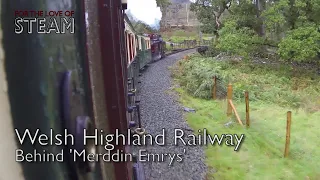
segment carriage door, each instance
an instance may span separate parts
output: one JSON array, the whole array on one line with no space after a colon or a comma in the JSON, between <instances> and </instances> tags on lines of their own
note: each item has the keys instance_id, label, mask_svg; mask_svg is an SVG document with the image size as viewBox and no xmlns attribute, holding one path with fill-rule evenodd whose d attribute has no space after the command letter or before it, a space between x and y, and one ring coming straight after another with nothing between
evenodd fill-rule
<instances>
[{"instance_id":1,"label":"carriage door","mask_svg":"<svg viewBox=\"0 0 320 180\"><path fill-rule=\"evenodd\" d=\"M93 135L94 129L101 125L93 118L98 110L94 112L94 107L98 105L105 106L101 101L96 102L92 100L96 98L97 94L101 94L101 88L92 89L91 83L95 83L99 80L92 82L89 75L90 69L88 65L86 49L86 39L85 35L89 25L85 23L85 14L84 7L81 1L58 1L54 3L50 1L35 0L31 3L27 1L11 0L4 0L2 4L2 12L4 17L2 26L5 57L5 66L13 125L21 135L27 128L32 134L37 133L50 137L59 134L63 137L69 134L68 138L61 138L62 144L54 140L52 145L42 145L38 142L32 144L29 140L18 147L25 153L33 154L32 163L22 163L23 175L26 180L44 179L49 180L90 180L101 179L105 173L98 162L85 162L81 160L83 156L79 155L74 156L76 152L93 153L97 150L92 141L88 140L85 146L83 142L84 128L87 135ZM19 34L15 33L15 18L20 15L15 16L15 11L21 10L31 11L38 10L46 12L52 11L73 12L71 19L71 28L62 33L59 29L49 33L38 33L35 26L32 33L26 31L28 26L24 26L24 31ZM112 168L108 175L112 177L113 173ZM42 153L41 159L35 153ZM90 18L95 16L90 12ZM101 119L102 114L97 114ZM99 67L94 70L99 71Z\"/></svg>"}]
</instances>

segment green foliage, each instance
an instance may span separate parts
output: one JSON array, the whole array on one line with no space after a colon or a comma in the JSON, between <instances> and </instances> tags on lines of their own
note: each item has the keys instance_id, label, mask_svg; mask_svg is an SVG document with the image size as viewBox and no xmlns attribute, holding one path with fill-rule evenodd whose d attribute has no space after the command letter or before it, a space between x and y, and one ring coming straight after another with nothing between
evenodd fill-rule
<instances>
[{"instance_id":1,"label":"green foliage","mask_svg":"<svg viewBox=\"0 0 320 180\"><path fill-rule=\"evenodd\" d=\"M168 38L165 38L165 40L170 42L177 43L181 43L185 41L183 40L194 40L198 38L194 36L195 37L181 36L172 36Z\"/></svg>"},{"instance_id":2,"label":"green foliage","mask_svg":"<svg viewBox=\"0 0 320 180\"><path fill-rule=\"evenodd\" d=\"M176 43L180 43L184 41L185 40L199 40L199 33L195 31L194 31L176 30L175 31L167 32L163 32L162 35L164 40ZM202 37L203 35L202 39L207 40L211 38L208 38L214 36L210 34L203 34Z\"/></svg>"},{"instance_id":3,"label":"green foliage","mask_svg":"<svg viewBox=\"0 0 320 180\"><path fill-rule=\"evenodd\" d=\"M191 37L179 36L172 36L169 38L164 40L171 42L178 43L179 43L183 42L185 39L189 39Z\"/></svg>"},{"instance_id":4,"label":"green foliage","mask_svg":"<svg viewBox=\"0 0 320 180\"><path fill-rule=\"evenodd\" d=\"M279 50L278 52L282 58L287 59L292 59L292 60L301 62L302 61L307 61L309 62L315 58L320 52L320 42L319 44L320 37L320 33L318 29L314 24L313 26L301 27L290 31L289 30L287 35L279 44Z\"/></svg>"},{"instance_id":5,"label":"green foliage","mask_svg":"<svg viewBox=\"0 0 320 180\"><path fill-rule=\"evenodd\" d=\"M244 100L244 91L249 91L251 100L277 104L281 106L302 107L307 108L312 111L315 108L320 110L320 77L317 77L314 72L312 75L307 74L302 68L301 72L298 71L294 71L297 75L297 77L287 65L282 65L277 67L248 63L250 64L230 61L217 61L210 58L205 58L197 56L193 56L187 61L181 61L179 65L175 68L174 77L178 79L181 86L190 94L195 97L208 99L211 98L212 82L212 77L217 76L219 80L218 94L224 95L228 83L233 83L233 89L234 99L242 101ZM319 101L309 102L308 98L319 99Z\"/></svg>"},{"instance_id":6,"label":"green foliage","mask_svg":"<svg viewBox=\"0 0 320 180\"><path fill-rule=\"evenodd\" d=\"M234 63L196 56L192 56L189 60L180 60L173 69L173 76L180 87L175 89L179 93L180 101L184 106L194 108L198 112L186 114L187 121L194 131L205 128L211 134L245 134L245 139L238 152L234 152L233 147L223 145L206 147L206 163L213 171L209 170L208 179L237 179L241 180L254 179L320 179L318 169L320 158L320 152L317 147L320 142L319 138L320 96L320 77L313 72L309 74L304 70L291 69L288 65L249 64L240 62ZM218 93L225 94L225 88L229 82L233 84L233 102L242 121L244 124L245 114L244 91L248 91L250 100L250 128L239 127L234 117L226 117L226 109L227 105L225 100L211 100L212 80L213 75L218 76ZM286 123L286 114L288 110L292 110L293 122L291 126L291 140L289 158L283 158ZM234 122L226 128L225 123Z\"/></svg>"},{"instance_id":7,"label":"green foliage","mask_svg":"<svg viewBox=\"0 0 320 180\"><path fill-rule=\"evenodd\" d=\"M214 57L220 54L220 50L219 50L213 46L209 46L209 47L205 54L207 58L208 57Z\"/></svg>"},{"instance_id":8,"label":"green foliage","mask_svg":"<svg viewBox=\"0 0 320 180\"><path fill-rule=\"evenodd\" d=\"M154 33L158 31L145 23L141 21L131 21L131 22L133 25L133 27L137 33L141 34L146 33Z\"/></svg>"},{"instance_id":9,"label":"green foliage","mask_svg":"<svg viewBox=\"0 0 320 180\"><path fill-rule=\"evenodd\" d=\"M225 134L238 134L242 133L246 135L246 141L239 152L235 153L228 147L210 147L206 148L207 165L215 169L215 173L208 175L207 179L319 179L320 175L318 171L320 152L314 143L309 143L308 139L320 143L318 136L320 109L320 79L316 67L312 70L291 65L291 63L267 60L265 65L256 62L246 62L231 58L225 61L219 61L213 58L206 58L198 56L193 56L187 60L181 60L173 69L173 76L180 86L177 90L181 96L181 101L185 106L197 109L196 113L187 114L187 121L194 130L206 128L212 133ZM217 50L230 54L248 57L258 54L278 54L284 61L309 62L319 62L320 52L320 0L236 0L196 0L191 7L202 24L201 31L215 34L217 40L212 49L212 56L216 55ZM226 96L226 88L228 83L233 84L233 100L241 119L245 118L244 91L248 91L250 99L250 108L251 126L248 130L238 126L227 127L223 125L231 120L225 115L226 101L210 101L212 94L213 76L218 76L218 97ZM294 123L292 127L289 159L282 158L285 138L284 132L286 127L285 114L290 109L294 109L293 114Z\"/></svg>"},{"instance_id":10,"label":"green foliage","mask_svg":"<svg viewBox=\"0 0 320 180\"><path fill-rule=\"evenodd\" d=\"M319 36L317 32L320 22L320 0L258 0L254 1L246 0L242 1L226 0L198 0L191 5L191 10L194 11L197 17L202 24L202 31L207 32L214 33L219 40L217 46L221 50L226 52L243 56L247 56L254 51L261 52L266 50L265 46L279 47L278 53L282 59L291 61L291 60L300 62L305 61L318 61L317 55L319 54ZM262 37L257 39L257 36Z\"/></svg>"},{"instance_id":11,"label":"green foliage","mask_svg":"<svg viewBox=\"0 0 320 180\"><path fill-rule=\"evenodd\" d=\"M255 52L257 50L258 46L262 41L262 39L256 35L254 31L252 29L245 27L240 28L236 29L236 22L234 21L230 21L224 24L226 25L219 31L220 37L219 42L216 47L222 51L235 55L240 55L246 57L251 53Z\"/></svg>"},{"instance_id":12,"label":"green foliage","mask_svg":"<svg viewBox=\"0 0 320 180\"><path fill-rule=\"evenodd\" d=\"M197 113L189 113L185 115L187 121L191 128L196 132L205 128L210 135L233 134L245 134L245 139L236 153L233 146L226 146L225 144L205 147L206 157L206 163L209 169L207 176L208 180L218 179L219 180L304 180L315 180L319 179L320 175L318 170L320 158L320 152L317 147L320 142L318 135L320 126L319 120L320 112L310 114L300 110L292 112L293 120L291 126L291 141L289 158L283 158L285 138L286 120L286 112L290 109L277 106L276 104L268 104L257 102L250 102L250 116L251 124L250 128L244 128L238 125L234 117L227 117L225 112L227 106L225 101L221 101L205 100L191 97L185 91L180 88L175 88L180 96L180 101L184 106L196 109ZM242 102L234 102L238 112L242 121L245 122L245 104ZM234 123L227 127L224 125L230 122Z\"/></svg>"},{"instance_id":13,"label":"green foliage","mask_svg":"<svg viewBox=\"0 0 320 180\"><path fill-rule=\"evenodd\" d=\"M256 17L258 12L258 11L255 5L250 1L243 1L242 3L237 6L231 6L230 10L233 13L228 16L228 19L225 19L224 22L229 22L229 19L233 19L231 20L236 21L236 24L233 25L238 28L246 27L256 31L258 33L261 24L260 20Z\"/></svg>"},{"instance_id":14,"label":"green foliage","mask_svg":"<svg viewBox=\"0 0 320 180\"><path fill-rule=\"evenodd\" d=\"M232 1L228 0L227 1L223 0L197 0L196 2L191 4L190 9L192 11L197 15L197 18L202 25L201 26L201 30L205 33L215 33L219 30L219 26L216 22L218 16L219 18L226 8L227 10L227 4Z\"/></svg>"},{"instance_id":15,"label":"green foliage","mask_svg":"<svg viewBox=\"0 0 320 180\"><path fill-rule=\"evenodd\" d=\"M170 5L171 4L169 0L156 0L157 6L161 8L164 8Z\"/></svg>"}]
</instances>

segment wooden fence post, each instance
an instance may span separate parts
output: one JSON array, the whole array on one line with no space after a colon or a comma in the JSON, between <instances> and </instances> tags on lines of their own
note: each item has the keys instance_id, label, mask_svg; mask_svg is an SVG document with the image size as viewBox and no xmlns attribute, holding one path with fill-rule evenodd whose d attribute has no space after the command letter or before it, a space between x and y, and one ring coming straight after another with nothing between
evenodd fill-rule
<instances>
[{"instance_id":1,"label":"wooden fence post","mask_svg":"<svg viewBox=\"0 0 320 180\"><path fill-rule=\"evenodd\" d=\"M216 79L217 79L215 75L213 78L213 86L212 93L214 101L216 98L216 93L217 89L216 91L217 86Z\"/></svg>"},{"instance_id":2,"label":"wooden fence post","mask_svg":"<svg viewBox=\"0 0 320 180\"><path fill-rule=\"evenodd\" d=\"M232 108L229 102L229 100L232 100L232 86L233 85L229 84L227 90L227 116L233 115L232 114Z\"/></svg>"},{"instance_id":3,"label":"wooden fence post","mask_svg":"<svg viewBox=\"0 0 320 180\"><path fill-rule=\"evenodd\" d=\"M287 114L287 120L286 135L286 140L285 147L284 156L285 158L288 157L289 153L290 139L291 123L291 111L288 111Z\"/></svg>"},{"instance_id":4,"label":"wooden fence post","mask_svg":"<svg viewBox=\"0 0 320 180\"><path fill-rule=\"evenodd\" d=\"M249 95L248 91L245 92L245 96L246 110L246 125L248 129L250 127L250 123L249 108Z\"/></svg>"},{"instance_id":5,"label":"wooden fence post","mask_svg":"<svg viewBox=\"0 0 320 180\"><path fill-rule=\"evenodd\" d=\"M228 100L228 101L235 115L238 122L242 127L243 125L243 124L238 113L237 112L237 111L231 99Z\"/></svg>"}]
</instances>

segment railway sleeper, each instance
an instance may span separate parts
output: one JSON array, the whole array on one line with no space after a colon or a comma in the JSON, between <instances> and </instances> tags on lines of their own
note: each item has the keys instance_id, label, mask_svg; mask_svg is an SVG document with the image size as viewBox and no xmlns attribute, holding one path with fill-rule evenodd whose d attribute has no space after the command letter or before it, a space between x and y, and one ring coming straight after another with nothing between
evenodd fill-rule
<instances>
[{"instance_id":1,"label":"railway sleeper","mask_svg":"<svg viewBox=\"0 0 320 180\"><path fill-rule=\"evenodd\" d=\"M137 119L133 117L137 117L138 125L139 128L141 128L141 119L140 110L140 106L141 105L137 104L133 106L129 106L128 109L128 113L130 113L131 119L131 121L134 121L134 119ZM138 114L133 113L135 112Z\"/></svg>"}]
</instances>

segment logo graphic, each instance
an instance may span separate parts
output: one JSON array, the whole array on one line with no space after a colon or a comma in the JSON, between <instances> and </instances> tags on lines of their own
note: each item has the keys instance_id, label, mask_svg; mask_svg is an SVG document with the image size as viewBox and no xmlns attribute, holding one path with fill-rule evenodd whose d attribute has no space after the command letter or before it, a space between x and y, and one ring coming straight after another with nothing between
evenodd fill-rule
<instances>
[{"instance_id":1,"label":"logo graphic","mask_svg":"<svg viewBox=\"0 0 320 180\"><path fill-rule=\"evenodd\" d=\"M15 11L15 32L16 34L20 34L24 32L26 32L29 34L35 33L44 34L52 33L59 34L71 33L72 35L75 31L75 26L74 11Z\"/></svg>"}]
</instances>

